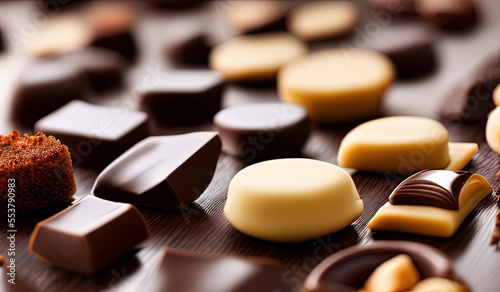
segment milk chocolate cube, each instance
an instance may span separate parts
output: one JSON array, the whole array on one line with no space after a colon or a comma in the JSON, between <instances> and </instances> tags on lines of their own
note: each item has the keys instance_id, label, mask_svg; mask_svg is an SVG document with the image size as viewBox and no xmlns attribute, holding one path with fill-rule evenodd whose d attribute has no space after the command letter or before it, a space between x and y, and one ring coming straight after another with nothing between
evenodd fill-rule
<instances>
[{"instance_id":1,"label":"milk chocolate cube","mask_svg":"<svg viewBox=\"0 0 500 292\"><path fill-rule=\"evenodd\" d=\"M98 197L114 201L125 202L170 210L182 211L186 205L190 204L200 196L207 187L213 176L218 158L221 150L221 141L216 132L196 132L180 135L149 137L138 143L110 164L98 177L93 188L93 193Z\"/></svg>"},{"instance_id":2,"label":"milk chocolate cube","mask_svg":"<svg viewBox=\"0 0 500 292\"><path fill-rule=\"evenodd\" d=\"M37 224L30 238L29 251L39 258L56 266L87 275L91 275L107 266L127 253L149 236L147 224L141 213L133 205L106 201L93 196L89 196L78 203Z\"/></svg>"}]
</instances>

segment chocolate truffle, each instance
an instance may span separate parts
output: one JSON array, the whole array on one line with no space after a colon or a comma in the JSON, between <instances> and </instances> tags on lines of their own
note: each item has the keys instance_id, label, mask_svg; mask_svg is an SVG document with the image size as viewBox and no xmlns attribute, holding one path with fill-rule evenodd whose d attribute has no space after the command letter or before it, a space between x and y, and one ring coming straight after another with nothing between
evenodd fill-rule
<instances>
[{"instance_id":1,"label":"chocolate truffle","mask_svg":"<svg viewBox=\"0 0 500 292\"><path fill-rule=\"evenodd\" d=\"M70 202L73 195L76 191L76 187L70 155L67 148L52 136L47 137L42 133L38 133L34 136L22 135L16 130L6 136L0 136L0 204L7 207L7 200L14 195L15 201L15 212L20 213L43 208L56 204ZM0 217L7 215L7 208L0 208Z\"/></svg>"},{"instance_id":2,"label":"chocolate truffle","mask_svg":"<svg viewBox=\"0 0 500 292\"><path fill-rule=\"evenodd\" d=\"M30 238L29 251L39 258L56 266L87 275L91 275L105 267L126 254L149 236L147 224L141 213L133 205L106 201L90 195L75 204L49 218L37 223Z\"/></svg>"},{"instance_id":3,"label":"chocolate truffle","mask_svg":"<svg viewBox=\"0 0 500 292\"><path fill-rule=\"evenodd\" d=\"M221 148L221 141L216 132L196 132L180 135L149 137L140 142L119 157L100 173L96 180L92 191L97 197L120 202L125 202L176 211L182 211L188 205L198 198L208 186L213 176Z\"/></svg>"},{"instance_id":4,"label":"chocolate truffle","mask_svg":"<svg viewBox=\"0 0 500 292\"><path fill-rule=\"evenodd\" d=\"M265 258L258 258L227 256L205 255L166 247L162 259L156 273L150 283L147 287L147 291L155 292L174 291L205 292L209 291L226 292L254 292L258 291L267 292L275 291L286 292L292 292L291 288L282 280L285 270L272 261Z\"/></svg>"},{"instance_id":5,"label":"chocolate truffle","mask_svg":"<svg viewBox=\"0 0 500 292\"><path fill-rule=\"evenodd\" d=\"M289 103L274 102L272 103L252 104L229 107L221 111L215 116L213 121L221 137L223 146L223 151L231 155L242 158L248 161L252 161L257 158L276 156L293 155L300 155L301 150L309 135L311 126L306 110L301 106Z\"/></svg>"},{"instance_id":6,"label":"chocolate truffle","mask_svg":"<svg viewBox=\"0 0 500 292\"><path fill-rule=\"evenodd\" d=\"M156 121L164 125L177 126L181 126L194 125L210 121L220 108L223 89L225 84L221 75L213 71L207 70L180 70L169 72L166 76L153 86L139 93L140 97L139 105L139 109L146 112Z\"/></svg>"},{"instance_id":7,"label":"chocolate truffle","mask_svg":"<svg viewBox=\"0 0 500 292\"><path fill-rule=\"evenodd\" d=\"M64 106L38 121L34 126L35 132L40 131L55 136L68 147L71 154L73 162L78 165L101 169L105 167L117 157L141 140L149 136L147 122L148 118L146 113L131 110L110 108L101 106L92 105L82 101L72 101Z\"/></svg>"}]
</instances>

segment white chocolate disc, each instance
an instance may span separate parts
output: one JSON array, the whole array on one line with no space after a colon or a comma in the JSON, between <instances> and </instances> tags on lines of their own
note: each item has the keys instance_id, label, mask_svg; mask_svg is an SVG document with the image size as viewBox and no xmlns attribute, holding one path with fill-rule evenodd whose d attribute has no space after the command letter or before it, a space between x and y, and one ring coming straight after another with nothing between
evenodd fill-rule
<instances>
[{"instance_id":1,"label":"white chocolate disc","mask_svg":"<svg viewBox=\"0 0 500 292\"><path fill-rule=\"evenodd\" d=\"M320 40L342 36L352 32L360 17L357 6L351 2L323 1L318 2L314 2L302 5L296 8L291 12L287 22L288 29L297 37L305 41L311 41Z\"/></svg>"},{"instance_id":2,"label":"white chocolate disc","mask_svg":"<svg viewBox=\"0 0 500 292\"><path fill-rule=\"evenodd\" d=\"M297 242L309 240L341 230L356 220L361 214L363 210L363 203L360 198L353 181L349 174L339 167L325 162L309 159L279 159L262 162L252 165L240 171L232 180L229 186L228 196L224 210L225 216L236 229L248 235L261 239L278 242Z\"/></svg>"},{"instance_id":3,"label":"white chocolate disc","mask_svg":"<svg viewBox=\"0 0 500 292\"><path fill-rule=\"evenodd\" d=\"M486 127L486 138L487 142L491 149L500 154L500 107L497 107L496 109L492 111L488 119Z\"/></svg>"},{"instance_id":4,"label":"white chocolate disc","mask_svg":"<svg viewBox=\"0 0 500 292\"><path fill-rule=\"evenodd\" d=\"M271 81L275 79L278 71L283 65L304 55L307 53L307 47L299 40L287 33L264 33L264 34L241 36L228 41L217 46L212 50L210 57L210 67L214 70L222 74L226 79L238 81Z\"/></svg>"},{"instance_id":5,"label":"white chocolate disc","mask_svg":"<svg viewBox=\"0 0 500 292\"><path fill-rule=\"evenodd\" d=\"M394 79L394 70L391 61L382 54L367 50L331 49L308 55L285 66L279 71L278 83L280 98L285 101L300 104L306 108L312 120L321 123L327 123L348 121L372 117L378 113L380 104L384 93Z\"/></svg>"}]
</instances>

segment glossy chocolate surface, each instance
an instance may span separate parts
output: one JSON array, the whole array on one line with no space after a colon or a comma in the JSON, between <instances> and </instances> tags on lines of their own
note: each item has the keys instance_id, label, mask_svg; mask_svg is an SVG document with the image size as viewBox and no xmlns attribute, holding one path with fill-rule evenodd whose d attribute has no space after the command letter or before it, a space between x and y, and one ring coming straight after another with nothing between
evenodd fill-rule
<instances>
[{"instance_id":1,"label":"glossy chocolate surface","mask_svg":"<svg viewBox=\"0 0 500 292\"><path fill-rule=\"evenodd\" d=\"M278 156L299 154L309 135L312 125L305 109L301 106L295 104L278 102L267 103L243 105L230 107L219 112L214 118L214 123L220 135L223 142L223 151L231 155L251 161L257 158L274 156Z\"/></svg>"},{"instance_id":2,"label":"glossy chocolate surface","mask_svg":"<svg viewBox=\"0 0 500 292\"><path fill-rule=\"evenodd\" d=\"M433 48L431 31L425 26L417 23L412 24L398 25L390 26L383 30L377 37L373 39L370 45L371 49L381 52L390 58L393 62L396 68L398 77L406 78L407 77L412 77L424 74L435 68L437 62Z\"/></svg>"},{"instance_id":3,"label":"glossy chocolate surface","mask_svg":"<svg viewBox=\"0 0 500 292\"><path fill-rule=\"evenodd\" d=\"M181 211L188 205L198 198L208 186L213 176L221 148L220 137L214 132L197 132L189 134L149 137L140 142L119 157L105 169L101 173L96 180L92 192L98 197L114 201L124 202L177 211Z\"/></svg>"},{"instance_id":4,"label":"glossy chocolate surface","mask_svg":"<svg viewBox=\"0 0 500 292\"><path fill-rule=\"evenodd\" d=\"M147 290L152 292L173 291L206 292L210 291L225 292L274 292L278 291L283 292L291 292L290 287L282 280L285 270L275 264L271 261L264 258L252 258L198 254L171 248L165 248L164 254L158 270Z\"/></svg>"},{"instance_id":5,"label":"glossy chocolate surface","mask_svg":"<svg viewBox=\"0 0 500 292\"><path fill-rule=\"evenodd\" d=\"M139 109L146 112L156 121L164 125L175 126L181 126L194 125L210 121L213 117L220 109L222 94L224 86L224 81L221 75L213 71L207 70L180 70L170 72L156 84L150 88L140 93Z\"/></svg>"},{"instance_id":6,"label":"glossy chocolate surface","mask_svg":"<svg viewBox=\"0 0 500 292\"><path fill-rule=\"evenodd\" d=\"M87 196L83 200L45 220L38 223L31 236L29 250L38 257L56 266L87 275L91 275L123 256L149 236L147 224L141 213L133 205L106 201L93 196Z\"/></svg>"},{"instance_id":7,"label":"glossy chocolate surface","mask_svg":"<svg viewBox=\"0 0 500 292\"><path fill-rule=\"evenodd\" d=\"M352 292L357 291L363 286L367 279L378 266L397 255L401 254L405 254L409 255L414 263L423 279L431 277L438 277L454 279L454 274L452 264L448 257L440 251L432 247L418 243L403 241L378 241L365 245L360 245L348 248L332 255L319 264L310 274L306 280L303 287L303 291L308 292Z\"/></svg>"},{"instance_id":8,"label":"glossy chocolate surface","mask_svg":"<svg viewBox=\"0 0 500 292\"><path fill-rule=\"evenodd\" d=\"M430 206L452 210L459 210L459 197L463 186L472 174L468 172L462 171L434 170L425 170L413 175L401 183L393 192L389 198L389 202L393 205L413 205Z\"/></svg>"},{"instance_id":9,"label":"glossy chocolate surface","mask_svg":"<svg viewBox=\"0 0 500 292\"><path fill-rule=\"evenodd\" d=\"M54 136L67 146L72 156L72 160L75 165L79 165L101 169L105 167L121 154L140 141L149 136L147 121L149 117L145 113L131 110L119 109L93 105L82 101L74 101L69 103L38 121L34 127L34 132L40 131L48 135Z\"/></svg>"}]
</instances>

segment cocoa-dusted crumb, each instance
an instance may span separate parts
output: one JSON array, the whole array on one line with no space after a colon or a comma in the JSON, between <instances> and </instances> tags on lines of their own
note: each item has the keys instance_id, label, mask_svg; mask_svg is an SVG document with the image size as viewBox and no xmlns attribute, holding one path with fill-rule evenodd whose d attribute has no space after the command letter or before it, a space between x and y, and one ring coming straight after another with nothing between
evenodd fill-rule
<instances>
[{"instance_id":1,"label":"cocoa-dusted crumb","mask_svg":"<svg viewBox=\"0 0 500 292\"><path fill-rule=\"evenodd\" d=\"M21 135L16 129L6 136L0 136L0 217L7 214L8 185L11 178L15 178L15 185L13 189L15 194L15 213L25 212L50 206L59 203L69 202L76 191L76 184L74 178L72 163L68 149L52 136L47 137L40 132L33 136Z\"/></svg>"}]
</instances>

